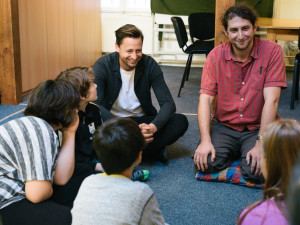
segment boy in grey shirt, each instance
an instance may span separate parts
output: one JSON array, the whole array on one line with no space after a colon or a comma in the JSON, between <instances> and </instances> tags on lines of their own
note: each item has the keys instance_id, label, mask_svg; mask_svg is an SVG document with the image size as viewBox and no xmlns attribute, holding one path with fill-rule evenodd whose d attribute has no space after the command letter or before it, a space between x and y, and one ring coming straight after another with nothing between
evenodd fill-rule
<instances>
[{"instance_id":1,"label":"boy in grey shirt","mask_svg":"<svg viewBox=\"0 0 300 225\"><path fill-rule=\"evenodd\" d=\"M141 163L142 149L145 145L145 141L137 123L130 119L122 118L116 118L104 123L96 132L94 138L93 145L97 155L101 162L106 173L91 175L84 180L76 197L72 211L72 224L77 225L82 224L86 225L99 224L165 224L164 220L153 192L148 185L140 182L134 182L130 179L134 167Z\"/></svg>"}]
</instances>

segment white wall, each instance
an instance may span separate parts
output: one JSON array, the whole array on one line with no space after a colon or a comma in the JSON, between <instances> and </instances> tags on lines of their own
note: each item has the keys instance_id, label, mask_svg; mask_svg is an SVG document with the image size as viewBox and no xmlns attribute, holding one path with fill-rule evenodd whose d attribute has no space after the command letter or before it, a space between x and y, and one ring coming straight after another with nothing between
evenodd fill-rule
<instances>
[{"instance_id":1,"label":"white wall","mask_svg":"<svg viewBox=\"0 0 300 225\"><path fill-rule=\"evenodd\" d=\"M296 19L300 19L300 0L274 0L274 4L273 17L276 18L287 18Z\"/></svg>"},{"instance_id":2,"label":"white wall","mask_svg":"<svg viewBox=\"0 0 300 225\"><path fill-rule=\"evenodd\" d=\"M143 53L148 54L152 54L153 27L153 19L151 14L139 15L130 14L116 13L105 13L105 12L101 14L102 24L102 51L106 53L115 52L115 31L122 26L126 24L132 24L138 27L143 32L144 38L143 49Z\"/></svg>"}]
</instances>

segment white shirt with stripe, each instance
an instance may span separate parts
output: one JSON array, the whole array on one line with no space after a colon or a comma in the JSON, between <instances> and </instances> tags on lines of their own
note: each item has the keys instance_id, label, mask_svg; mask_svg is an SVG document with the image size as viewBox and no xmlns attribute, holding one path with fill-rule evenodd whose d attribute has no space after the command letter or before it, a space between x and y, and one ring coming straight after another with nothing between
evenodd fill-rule
<instances>
[{"instance_id":1,"label":"white shirt with stripe","mask_svg":"<svg viewBox=\"0 0 300 225\"><path fill-rule=\"evenodd\" d=\"M58 137L50 125L45 121L39 118L30 116L26 116L18 119L13 120L1 126L0 127L0 209L5 207L12 203L19 201L25 198L25 182L32 180L48 180L52 182L59 146Z\"/></svg>"}]
</instances>

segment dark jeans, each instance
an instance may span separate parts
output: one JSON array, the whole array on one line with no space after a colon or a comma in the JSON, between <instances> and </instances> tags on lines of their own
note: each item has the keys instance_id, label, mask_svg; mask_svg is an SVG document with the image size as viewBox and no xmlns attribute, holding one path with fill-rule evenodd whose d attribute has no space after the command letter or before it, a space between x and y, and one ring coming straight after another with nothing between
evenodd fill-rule
<instances>
[{"instance_id":1,"label":"dark jeans","mask_svg":"<svg viewBox=\"0 0 300 225\"><path fill-rule=\"evenodd\" d=\"M61 205L49 200L44 201L40 203L32 203L26 199L11 204L0 210L3 225L52 225L71 225L71 219L72 221L70 210L72 210L68 207Z\"/></svg>"},{"instance_id":2,"label":"dark jeans","mask_svg":"<svg viewBox=\"0 0 300 225\"><path fill-rule=\"evenodd\" d=\"M247 165L246 156L249 151L255 146L257 137L259 130L251 131L247 130L247 131L240 132L223 125L220 123L212 121L212 130L211 135L212 143L216 151L215 161L211 163L211 155L208 156L208 169L203 172L206 173L214 173L222 170L230 166L232 162L240 158L242 159L241 173L245 179L257 183L263 183L264 181L262 175L257 176L253 173L250 172L251 164L251 159L249 165Z\"/></svg>"},{"instance_id":3,"label":"dark jeans","mask_svg":"<svg viewBox=\"0 0 300 225\"><path fill-rule=\"evenodd\" d=\"M95 173L95 169L94 171L88 164L82 163L75 163L74 173L66 185L63 186L53 185L53 194L51 198L51 200L52 200L60 204L67 206L71 208L73 207L73 203L76 197L82 182L86 177Z\"/></svg>"},{"instance_id":4,"label":"dark jeans","mask_svg":"<svg viewBox=\"0 0 300 225\"><path fill-rule=\"evenodd\" d=\"M161 151L163 149L167 146L172 144L180 138L186 131L188 127L188 122L187 117L181 114L173 114L173 115L170 120L164 127L154 134L154 139L152 142L148 143L146 147L143 151L143 159L146 159L154 157L158 155ZM156 116L144 116L142 117L130 117L134 120L139 124L144 123L148 124L152 122L155 117Z\"/></svg>"}]
</instances>

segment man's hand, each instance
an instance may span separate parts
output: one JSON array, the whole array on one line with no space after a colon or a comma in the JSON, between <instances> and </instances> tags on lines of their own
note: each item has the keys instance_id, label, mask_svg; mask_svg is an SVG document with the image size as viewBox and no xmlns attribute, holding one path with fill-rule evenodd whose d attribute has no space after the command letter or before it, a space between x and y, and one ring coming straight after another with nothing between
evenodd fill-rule
<instances>
[{"instance_id":1,"label":"man's hand","mask_svg":"<svg viewBox=\"0 0 300 225\"><path fill-rule=\"evenodd\" d=\"M208 168L207 159L208 159L208 155L211 154L211 161L214 162L215 158L215 151L214 147L212 143L201 143L197 148L194 154L194 163L197 167L199 171L200 169L203 171Z\"/></svg>"},{"instance_id":2,"label":"man's hand","mask_svg":"<svg viewBox=\"0 0 300 225\"><path fill-rule=\"evenodd\" d=\"M250 156L252 160L250 172L253 174L255 169L255 174L256 176L261 174L261 169L260 160L261 156L260 147L260 142L257 141L255 146L247 153L246 157L247 165L251 164L250 163Z\"/></svg>"},{"instance_id":3,"label":"man's hand","mask_svg":"<svg viewBox=\"0 0 300 225\"><path fill-rule=\"evenodd\" d=\"M152 124L149 124L143 123L139 125L140 128L143 135L145 139L146 143L149 143L153 141L154 140L153 137L154 133L158 130L157 129L155 125L151 123Z\"/></svg>"}]
</instances>

